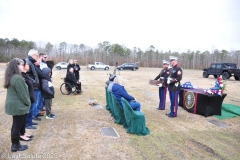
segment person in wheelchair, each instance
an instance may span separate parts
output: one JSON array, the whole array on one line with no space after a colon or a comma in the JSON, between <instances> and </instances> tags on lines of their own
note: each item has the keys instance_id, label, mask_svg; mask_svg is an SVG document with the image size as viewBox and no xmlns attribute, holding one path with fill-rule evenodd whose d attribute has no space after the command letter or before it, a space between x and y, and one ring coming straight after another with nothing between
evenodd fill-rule
<instances>
[{"instance_id":1,"label":"person in wheelchair","mask_svg":"<svg viewBox=\"0 0 240 160\"><path fill-rule=\"evenodd\" d=\"M66 81L67 82L71 84L74 84L76 86L77 92L77 93L81 93L82 91L81 86L81 82L77 80L74 74L74 68L70 67L69 69L69 73L68 71L65 79Z\"/></svg>"}]
</instances>

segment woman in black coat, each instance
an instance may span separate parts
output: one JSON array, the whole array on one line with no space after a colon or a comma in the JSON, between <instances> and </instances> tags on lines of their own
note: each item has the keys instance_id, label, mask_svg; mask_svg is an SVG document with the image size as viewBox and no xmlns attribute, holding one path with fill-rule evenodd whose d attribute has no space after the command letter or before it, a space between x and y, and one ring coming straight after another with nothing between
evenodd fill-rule
<instances>
[{"instance_id":1,"label":"woman in black coat","mask_svg":"<svg viewBox=\"0 0 240 160\"><path fill-rule=\"evenodd\" d=\"M30 78L26 72L29 70L29 65L26 61L25 59L22 59L24 63L23 64L24 68L24 72L21 72L21 74L24 79L26 84L27 84L30 98L31 104L34 103L35 99L35 97L33 83L32 79ZM23 125L20 131L20 140L27 141L32 140L30 139L34 137L33 136L26 133L25 127L33 127L32 124L33 124L32 119L32 115L31 110L32 106L31 106L28 114L25 115L25 117Z\"/></svg>"}]
</instances>

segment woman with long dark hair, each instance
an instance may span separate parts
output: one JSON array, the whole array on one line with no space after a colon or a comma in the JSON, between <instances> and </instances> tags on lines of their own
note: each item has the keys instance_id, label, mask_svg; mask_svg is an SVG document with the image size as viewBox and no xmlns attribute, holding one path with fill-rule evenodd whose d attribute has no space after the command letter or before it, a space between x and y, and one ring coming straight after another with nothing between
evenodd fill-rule
<instances>
[{"instance_id":1,"label":"woman with long dark hair","mask_svg":"<svg viewBox=\"0 0 240 160\"><path fill-rule=\"evenodd\" d=\"M7 92L5 104L5 113L12 116L13 120L12 123L11 134L11 138L12 144L11 149L13 152L26 150L29 147L26 145L21 145L19 141L20 135L20 130L24 122L24 118L25 116L29 111L31 103L27 85L21 75L21 71L22 72L24 67L23 65L24 61L18 58L14 58L9 62L5 72L4 86L7 90Z\"/></svg>"}]
</instances>

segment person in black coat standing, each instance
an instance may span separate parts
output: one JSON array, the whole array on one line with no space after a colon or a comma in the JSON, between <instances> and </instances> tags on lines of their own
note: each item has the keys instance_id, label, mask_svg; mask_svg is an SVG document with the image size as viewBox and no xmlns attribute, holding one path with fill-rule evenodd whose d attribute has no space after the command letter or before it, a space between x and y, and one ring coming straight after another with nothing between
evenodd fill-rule
<instances>
[{"instance_id":1,"label":"person in black coat standing","mask_svg":"<svg viewBox=\"0 0 240 160\"><path fill-rule=\"evenodd\" d=\"M68 65L67 68L67 73L68 73L70 68L74 68L74 66L73 59L69 59Z\"/></svg>"},{"instance_id":2,"label":"person in black coat standing","mask_svg":"<svg viewBox=\"0 0 240 160\"><path fill-rule=\"evenodd\" d=\"M77 61L75 58L73 66L74 69L74 73L77 80L79 81L80 78L79 73L79 72L81 69L79 65L78 63L77 65Z\"/></svg>"},{"instance_id":3,"label":"person in black coat standing","mask_svg":"<svg viewBox=\"0 0 240 160\"><path fill-rule=\"evenodd\" d=\"M51 81L45 79L41 79L42 87L42 94L45 102L46 112L46 119L54 119L55 117L55 115L51 112L52 100L54 97L54 88L51 82ZM51 69L49 68L43 68L42 70L43 74L50 77L51 73Z\"/></svg>"},{"instance_id":4,"label":"person in black coat standing","mask_svg":"<svg viewBox=\"0 0 240 160\"><path fill-rule=\"evenodd\" d=\"M81 82L77 80L74 74L74 68L70 68L69 71L66 76L66 82L68 82L68 83L76 85L77 93L81 93L82 91L81 86Z\"/></svg>"},{"instance_id":5,"label":"person in black coat standing","mask_svg":"<svg viewBox=\"0 0 240 160\"><path fill-rule=\"evenodd\" d=\"M37 123L32 122L32 111L30 110L28 114L25 115L24 122L22 128L20 130L20 140L27 141L31 140L30 138L34 137L33 136L26 133L26 132L25 128L29 129L29 128L33 129L36 128L31 125L36 125ZM21 73L21 74L24 79L26 84L27 84L30 98L31 103L32 105L35 101L35 97L33 83L32 79L30 78L26 72L29 70L29 65L26 61L25 59L22 59L24 63L23 62L24 69ZM30 108L31 110L31 107Z\"/></svg>"}]
</instances>

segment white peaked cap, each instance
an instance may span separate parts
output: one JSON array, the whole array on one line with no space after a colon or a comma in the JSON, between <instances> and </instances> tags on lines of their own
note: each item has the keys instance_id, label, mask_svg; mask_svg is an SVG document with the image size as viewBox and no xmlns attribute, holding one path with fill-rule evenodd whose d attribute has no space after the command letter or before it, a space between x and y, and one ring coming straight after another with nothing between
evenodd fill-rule
<instances>
[{"instance_id":1,"label":"white peaked cap","mask_svg":"<svg viewBox=\"0 0 240 160\"><path fill-rule=\"evenodd\" d=\"M168 64L169 66L169 62L165 60L163 60L163 64Z\"/></svg>"},{"instance_id":2,"label":"white peaked cap","mask_svg":"<svg viewBox=\"0 0 240 160\"><path fill-rule=\"evenodd\" d=\"M173 56L169 56L170 61L173 60L178 60L178 57Z\"/></svg>"}]
</instances>

